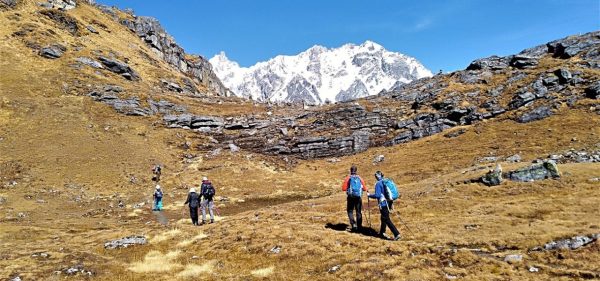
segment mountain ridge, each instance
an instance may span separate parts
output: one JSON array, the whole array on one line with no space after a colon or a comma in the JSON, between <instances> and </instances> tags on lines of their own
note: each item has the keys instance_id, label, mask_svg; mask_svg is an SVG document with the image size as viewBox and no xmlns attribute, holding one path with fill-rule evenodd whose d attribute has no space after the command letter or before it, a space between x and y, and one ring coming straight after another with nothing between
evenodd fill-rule
<instances>
[{"instance_id":1,"label":"mountain ridge","mask_svg":"<svg viewBox=\"0 0 600 281\"><path fill-rule=\"evenodd\" d=\"M250 98L261 101L290 102L304 102L310 104L322 104L331 102L346 101L377 94L382 90L387 90L399 83L406 83L420 78L432 76L431 72L414 58L400 53L391 52L373 41L368 40L359 45L348 43L336 48L329 48L319 45L315 45L295 55L278 55L268 60L259 62L249 67L241 67L237 62L230 60L223 51L208 60L213 66L215 72L225 85L229 87L235 95Z\"/></svg>"}]
</instances>

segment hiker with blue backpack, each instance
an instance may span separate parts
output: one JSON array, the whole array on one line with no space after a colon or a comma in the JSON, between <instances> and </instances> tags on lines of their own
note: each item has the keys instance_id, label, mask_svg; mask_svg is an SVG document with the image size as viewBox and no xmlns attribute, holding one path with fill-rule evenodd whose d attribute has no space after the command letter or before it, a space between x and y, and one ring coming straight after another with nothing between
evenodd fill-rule
<instances>
[{"instance_id":1,"label":"hiker with blue backpack","mask_svg":"<svg viewBox=\"0 0 600 281\"><path fill-rule=\"evenodd\" d=\"M355 232L362 228L362 192L368 190L362 178L357 175L357 167L353 165L350 169L350 174L344 181L342 186L342 190L347 193L347 211L351 227L351 231ZM356 219L355 221L353 213L354 209L356 212Z\"/></svg>"},{"instance_id":2,"label":"hiker with blue backpack","mask_svg":"<svg viewBox=\"0 0 600 281\"><path fill-rule=\"evenodd\" d=\"M390 239L385 235L386 227L389 227L392 232L394 236L393 240L397 241L397 240L401 239L401 235L395 226L392 222L390 218L390 208L393 204L393 200L397 199L399 195L397 188L393 182L393 181L388 178L385 178L381 171L376 171L375 176L377 182L375 186L375 193L370 195L367 191L367 197L372 198L377 200L380 211L381 217L381 225L379 234L381 238Z\"/></svg>"},{"instance_id":3,"label":"hiker with blue backpack","mask_svg":"<svg viewBox=\"0 0 600 281\"><path fill-rule=\"evenodd\" d=\"M153 211L161 211L163 207L162 199L163 197L163 193L161 189L160 185L157 184L155 188L155 191L153 195L154 203Z\"/></svg>"}]
</instances>

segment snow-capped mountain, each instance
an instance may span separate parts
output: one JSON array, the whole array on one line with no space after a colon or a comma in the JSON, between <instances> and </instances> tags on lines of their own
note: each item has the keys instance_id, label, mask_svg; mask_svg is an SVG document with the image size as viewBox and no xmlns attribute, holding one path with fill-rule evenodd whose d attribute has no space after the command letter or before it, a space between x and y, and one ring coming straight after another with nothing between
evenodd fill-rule
<instances>
[{"instance_id":1,"label":"snow-capped mountain","mask_svg":"<svg viewBox=\"0 0 600 281\"><path fill-rule=\"evenodd\" d=\"M330 49L316 45L295 56L278 56L267 61L258 63L250 67L240 67L238 63L229 60L223 52L210 59L214 71L224 84L236 95L262 101L276 101L305 102L311 104L321 104L326 102L345 101L376 94L384 89L388 89L401 83L406 83L419 78L432 76L432 73L414 58L398 53L388 51L378 44L371 41L367 41L360 45L346 44L341 47Z\"/></svg>"}]
</instances>

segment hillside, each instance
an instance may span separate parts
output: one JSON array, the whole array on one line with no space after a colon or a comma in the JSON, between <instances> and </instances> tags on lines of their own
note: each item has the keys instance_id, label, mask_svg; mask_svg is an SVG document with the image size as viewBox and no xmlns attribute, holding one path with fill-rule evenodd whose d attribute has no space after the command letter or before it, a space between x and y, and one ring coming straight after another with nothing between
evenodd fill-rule
<instances>
[{"instance_id":1,"label":"hillside","mask_svg":"<svg viewBox=\"0 0 600 281\"><path fill-rule=\"evenodd\" d=\"M228 96L205 59L162 46L175 39L145 29L152 20L82 1L63 11L73 1L51 1L43 8L34 1L0 0L0 205L0 280L142 280L153 279L250 280L356 280L377 279L406 280L580 280L600 278L600 200L598 193L600 170L599 32L568 37L523 51L515 56L486 58L474 61L466 70L419 80L356 102L305 108L294 104L269 105ZM392 218L403 235L402 241L388 241L372 236L379 225L378 209L364 199L366 225L372 227L361 234L346 231L348 221L340 183L354 163L372 191L374 171L381 170L396 181L403 195ZM188 188L198 185L202 175L212 179L217 189L217 203L220 213L215 224L193 227L183 206ZM556 159L561 177L528 182L509 180L511 172L546 159ZM163 164L164 211L156 214L150 210L153 187L150 169L155 164ZM478 180L499 162L508 177L498 186L485 186ZM104 243L133 235L146 237L148 243L120 249L106 249ZM580 238L559 243L565 247L554 250L552 242L576 236Z\"/></svg>"}]
</instances>

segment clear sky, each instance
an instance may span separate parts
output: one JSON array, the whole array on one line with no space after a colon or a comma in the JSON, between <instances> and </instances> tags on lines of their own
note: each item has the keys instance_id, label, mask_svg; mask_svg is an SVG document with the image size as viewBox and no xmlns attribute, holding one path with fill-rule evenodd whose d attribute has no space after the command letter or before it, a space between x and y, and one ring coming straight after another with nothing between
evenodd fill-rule
<instances>
[{"instance_id":1,"label":"clear sky","mask_svg":"<svg viewBox=\"0 0 600 281\"><path fill-rule=\"evenodd\" d=\"M415 57L433 72L463 69L474 59L494 55L508 55L530 47L573 34L600 30L600 0L457 0L453 1L397 0L372 0L368 1L348 0L221 0L202 1L180 0L149 0L137 1L115 0L96 0L101 4L134 9L136 15L151 16L158 18L164 27L188 53L199 54L209 58L221 51L225 51L230 59L238 62L243 66L249 66L280 54L294 55L316 44L328 47L338 47L346 43L360 44L366 40L372 40L382 45L387 49Z\"/></svg>"}]
</instances>

